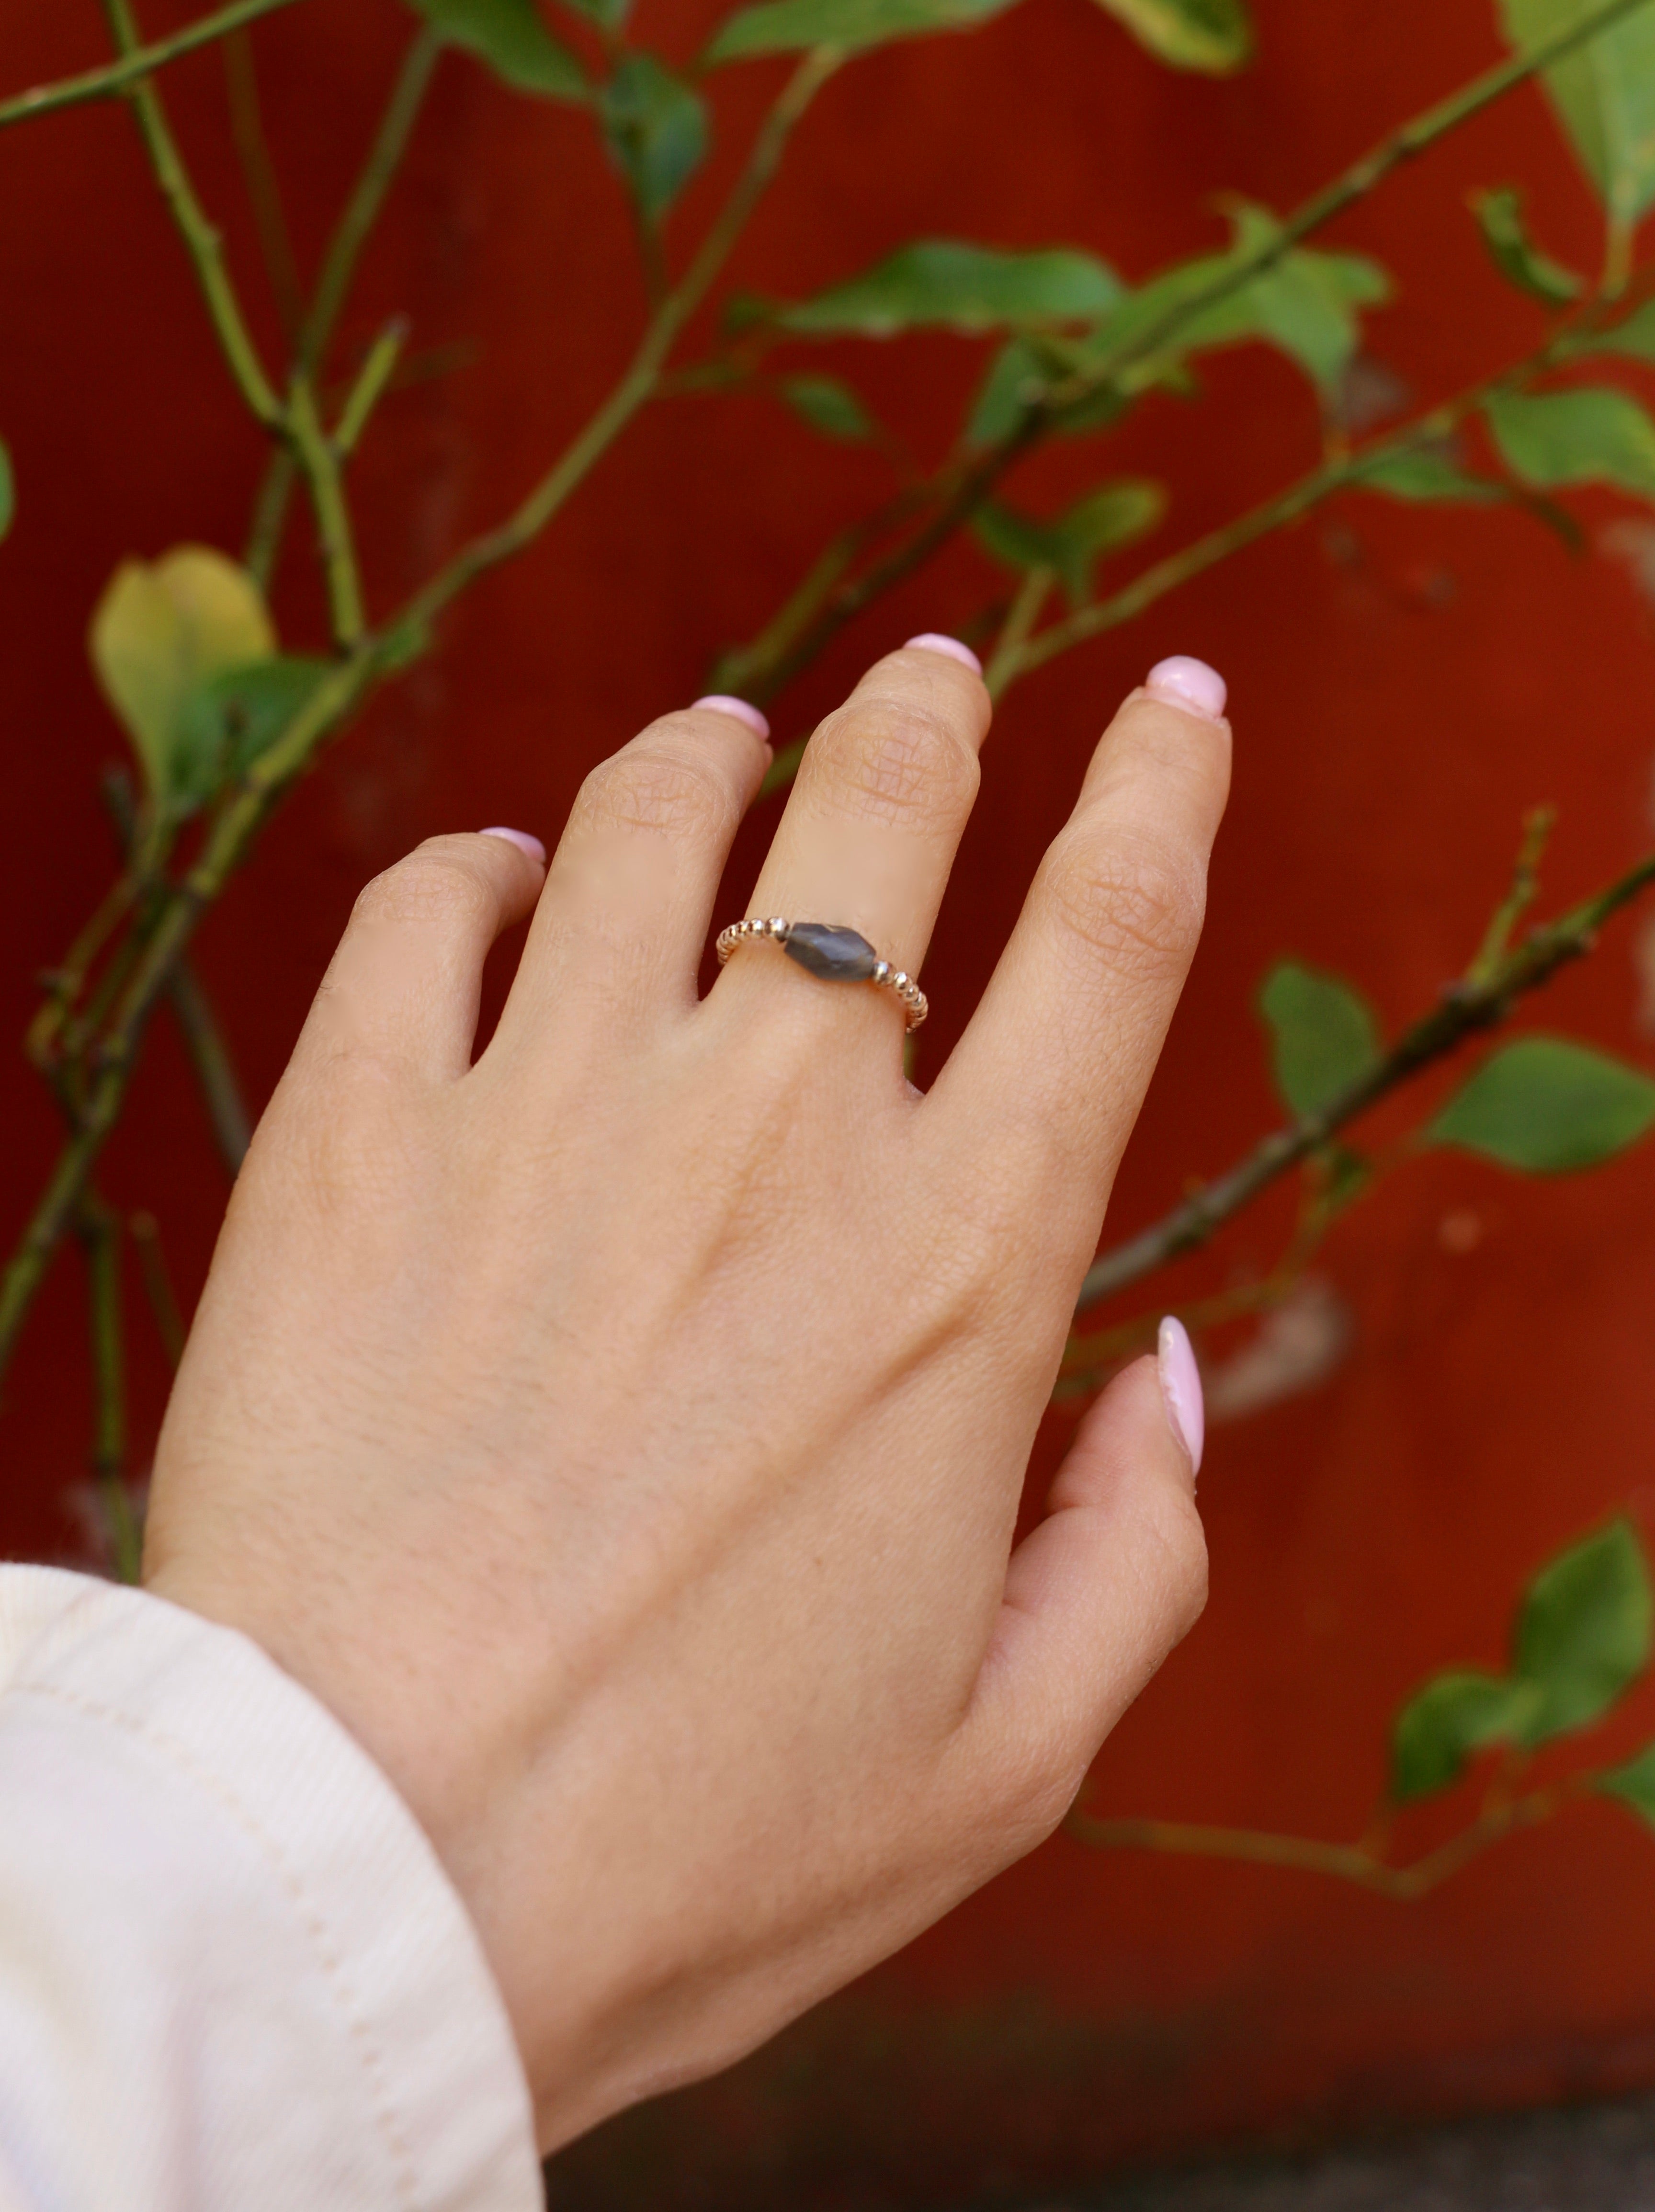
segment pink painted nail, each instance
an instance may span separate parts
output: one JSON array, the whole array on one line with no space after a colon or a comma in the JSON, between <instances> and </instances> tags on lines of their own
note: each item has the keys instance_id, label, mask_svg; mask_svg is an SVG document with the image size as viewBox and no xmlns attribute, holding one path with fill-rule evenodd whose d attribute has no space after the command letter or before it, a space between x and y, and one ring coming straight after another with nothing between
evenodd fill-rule
<instances>
[{"instance_id":1,"label":"pink painted nail","mask_svg":"<svg viewBox=\"0 0 1655 2212\"><path fill-rule=\"evenodd\" d=\"M979 675L982 673L982 665L977 655L961 641L943 634L924 633L906 640L905 649L918 649L931 652L953 659Z\"/></svg>"},{"instance_id":2,"label":"pink painted nail","mask_svg":"<svg viewBox=\"0 0 1655 2212\"><path fill-rule=\"evenodd\" d=\"M478 834L500 838L514 845L538 865L544 866L547 857L545 847L541 841L529 833L506 827L490 827Z\"/></svg>"},{"instance_id":3,"label":"pink painted nail","mask_svg":"<svg viewBox=\"0 0 1655 2212\"><path fill-rule=\"evenodd\" d=\"M1159 661L1149 672L1145 680L1145 689L1170 702L1204 718L1217 720L1223 717L1227 698L1227 687L1224 678L1209 665L1191 656L1177 655Z\"/></svg>"},{"instance_id":4,"label":"pink painted nail","mask_svg":"<svg viewBox=\"0 0 1655 2212\"><path fill-rule=\"evenodd\" d=\"M1168 1419L1175 1436L1191 1461L1192 1475L1199 1473L1204 1443L1204 1401L1199 1371L1188 1334L1178 1318L1168 1316L1161 1322L1158 1340L1158 1372Z\"/></svg>"},{"instance_id":5,"label":"pink painted nail","mask_svg":"<svg viewBox=\"0 0 1655 2212\"><path fill-rule=\"evenodd\" d=\"M692 708L722 713L744 724L762 741L768 741L770 732L768 720L755 706L740 698L727 695L708 695L694 701Z\"/></svg>"}]
</instances>

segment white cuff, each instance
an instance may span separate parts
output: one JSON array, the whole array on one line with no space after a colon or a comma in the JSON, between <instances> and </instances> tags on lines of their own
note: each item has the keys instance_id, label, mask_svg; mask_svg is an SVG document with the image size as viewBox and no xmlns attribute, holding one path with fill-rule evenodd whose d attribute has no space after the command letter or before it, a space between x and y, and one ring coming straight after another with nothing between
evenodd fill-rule
<instances>
[{"instance_id":1,"label":"white cuff","mask_svg":"<svg viewBox=\"0 0 1655 2212\"><path fill-rule=\"evenodd\" d=\"M0 2196L61 2212L539 2212L543 2202L529 2096L506 2015L475 1931L425 1835L377 1767L333 1717L246 1638L147 1595L45 1568L0 1566Z\"/></svg>"}]
</instances>

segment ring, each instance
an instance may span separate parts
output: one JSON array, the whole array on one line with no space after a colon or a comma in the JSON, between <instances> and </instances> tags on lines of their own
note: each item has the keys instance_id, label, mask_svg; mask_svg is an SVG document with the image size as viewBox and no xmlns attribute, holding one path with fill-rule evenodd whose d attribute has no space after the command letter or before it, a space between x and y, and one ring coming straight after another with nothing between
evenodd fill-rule
<instances>
[{"instance_id":1,"label":"ring","mask_svg":"<svg viewBox=\"0 0 1655 2212\"><path fill-rule=\"evenodd\" d=\"M830 981L866 981L894 993L905 1006L906 1031L912 1032L925 1020L929 1007L925 994L907 974L879 957L872 945L857 932L846 927L814 922L795 922L779 918L749 918L724 928L718 937L716 949L721 968L739 945L748 940L767 939L779 944L788 956L815 976Z\"/></svg>"}]
</instances>

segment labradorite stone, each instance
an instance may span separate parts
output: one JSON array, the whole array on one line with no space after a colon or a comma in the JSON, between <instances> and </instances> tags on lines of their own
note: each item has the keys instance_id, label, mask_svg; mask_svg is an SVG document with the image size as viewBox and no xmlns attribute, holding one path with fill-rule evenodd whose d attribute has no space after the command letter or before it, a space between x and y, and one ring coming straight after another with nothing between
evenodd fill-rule
<instances>
[{"instance_id":1,"label":"labradorite stone","mask_svg":"<svg viewBox=\"0 0 1655 2212\"><path fill-rule=\"evenodd\" d=\"M871 976L877 963L877 955L865 939L851 928L817 923L794 923L784 945L787 955L816 976L832 980L863 980Z\"/></svg>"}]
</instances>

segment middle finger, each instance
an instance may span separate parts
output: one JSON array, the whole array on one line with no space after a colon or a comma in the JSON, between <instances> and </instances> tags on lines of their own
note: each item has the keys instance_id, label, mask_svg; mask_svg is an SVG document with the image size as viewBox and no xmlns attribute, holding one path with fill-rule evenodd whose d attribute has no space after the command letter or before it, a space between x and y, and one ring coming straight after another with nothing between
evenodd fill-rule
<instances>
[{"instance_id":1,"label":"middle finger","mask_svg":"<svg viewBox=\"0 0 1655 2212\"><path fill-rule=\"evenodd\" d=\"M952 639L916 640L873 665L841 708L827 717L813 734L749 907L749 915L847 927L866 938L878 957L912 975L924 958L949 872L978 787L978 753L988 730L992 709L974 658ZM805 989L810 981L768 944L743 950L719 986L726 993ZM886 1000L887 994L858 993L858 1000ZM891 1000L886 1019L900 1012Z\"/></svg>"}]
</instances>

